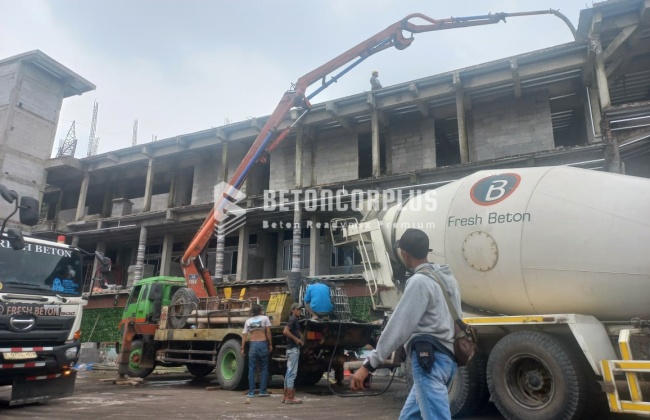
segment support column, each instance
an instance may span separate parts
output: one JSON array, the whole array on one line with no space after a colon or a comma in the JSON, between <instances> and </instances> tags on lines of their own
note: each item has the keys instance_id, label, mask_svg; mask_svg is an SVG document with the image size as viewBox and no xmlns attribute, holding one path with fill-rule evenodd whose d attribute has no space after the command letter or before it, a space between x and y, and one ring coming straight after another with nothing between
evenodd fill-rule
<instances>
[{"instance_id":1,"label":"support column","mask_svg":"<svg viewBox=\"0 0 650 420\"><path fill-rule=\"evenodd\" d=\"M303 183L302 168L303 170L303 130L299 128L296 139L295 160L295 189L302 189Z\"/></svg>"},{"instance_id":2,"label":"support column","mask_svg":"<svg viewBox=\"0 0 650 420\"><path fill-rule=\"evenodd\" d=\"M249 242L249 227L245 225L239 228L239 235L238 252L237 267L236 280L239 281L248 279L248 264Z\"/></svg>"},{"instance_id":3,"label":"support column","mask_svg":"<svg viewBox=\"0 0 650 420\"><path fill-rule=\"evenodd\" d=\"M100 266L100 262L94 257L93 262L91 280L91 290L96 287L101 287L100 279L101 281L101 276L96 278L96 273ZM95 251L104 254L106 250L106 242L97 242Z\"/></svg>"},{"instance_id":4,"label":"support column","mask_svg":"<svg viewBox=\"0 0 650 420\"><path fill-rule=\"evenodd\" d=\"M224 182L228 182L228 143L223 142L222 146L221 157L221 163L220 180Z\"/></svg>"},{"instance_id":5,"label":"support column","mask_svg":"<svg viewBox=\"0 0 650 420\"><path fill-rule=\"evenodd\" d=\"M74 235L72 238L71 242L71 246L74 247L78 247L79 243L79 239L80 239L78 235Z\"/></svg>"},{"instance_id":6,"label":"support column","mask_svg":"<svg viewBox=\"0 0 650 420\"><path fill-rule=\"evenodd\" d=\"M78 202L75 218L75 221L81 221L84 215L84 210L86 201L90 178L90 172L84 172L81 185Z\"/></svg>"},{"instance_id":7,"label":"support column","mask_svg":"<svg viewBox=\"0 0 650 420\"><path fill-rule=\"evenodd\" d=\"M586 115L587 127L586 131L587 131L588 142L591 143L602 141L601 121L602 115L599 96L596 88L590 87L586 87L587 104Z\"/></svg>"},{"instance_id":8,"label":"support column","mask_svg":"<svg viewBox=\"0 0 650 420\"><path fill-rule=\"evenodd\" d=\"M163 238L162 253L161 257L160 276L169 276L171 272L171 266L174 235L172 234L165 234Z\"/></svg>"},{"instance_id":9,"label":"support column","mask_svg":"<svg viewBox=\"0 0 650 420\"><path fill-rule=\"evenodd\" d=\"M146 246L147 234L147 227L141 226L140 230L139 241L137 251L136 261L136 265L134 273L134 285L143 278L144 264Z\"/></svg>"},{"instance_id":10,"label":"support column","mask_svg":"<svg viewBox=\"0 0 650 420\"><path fill-rule=\"evenodd\" d=\"M311 220L311 224L312 228L310 236L310 256L309 254L310 261L309 276L316 276L318 273L318 269L320 253L319 251L320 249L320 230L321 229L317 228L319 221L318 217L316 215L312 215Z\"/></svg>"},{"instance_id":11,"label":"support column","mask_svg":"<svg viewBox=\"0 0 650 420\"><path fill-rule=\"evenodd\" d=\"M292 259L291 272L289 278L289 289L294 301L298 303L299 297L300 281L302 277L301 272L302 259L301 252L301 238L302 228L301 224L302 212L302 206L299 204L295 204L294 209L293 229L292 248Z\"/></svg>"},{"instance_id":12,"label":"support column","mask_svg":"<svg viewBox=\"0 0 650 420\"><path fill-rule=\"evenodd\" d=\"M167 208L171 208L176 207L177 175L176 169L171 172L170 188L168 196Z\"/></svg>"},{"instance_id":13,"label":"support column","mask_svg":"<svg viewBox=\"0 0 650 420\"><path fill-rule=\"evenodd\" d=\"M371 115L372 146L372 174L375 179L381 175L380 170L380 164L381 160L380 155L380 147L379 124L379 111L375 108L373 108Z\"/></svg>"},{"instance_id":14,"label":"support column","mask_svg":"<svg viewBox=\"0 0 650 420\"><path fill-rule=\"evenodd\" d=\"M272 252L276 245L271 243L270 239L270 235L265 231L261 231L257 233L258 241L258 250L261 250L263 261L262 278L272 278L277 276L273 270L274 264L274 260L277 256Z\"/></svg>"},{"instance_id":15,"label":"support column","mask_svg":"<svg viewBox=\"0 0 650 420\"><path fill-rule=\"evenodd\" d=\"M461 164L469 163L469 153L467 133L466 122L465 101L459 74L454 72L453 80L453 84L456 91L456 104L457 118Z\"/></svg>"},{"instance_id":16,"label":"support column","mask_svg":"<svg viewBox=\"0 0 650 420\"><path fill-rule=\"evenodd\" d=\"M149 158L148 163L146 180L144 200L143 212L149 212L151 209L151 203L153 184L153 178L154 173L153 168L153 158Z\"/></svg>"},{"instance_id":17,"label":"support column","mask_svg":"<svg viewBox=\"0 0 650 420\"><path fill-rule=\"evenodd\" d=\"M611 106L611 102L607 78L605 66L605 62L603 53L602 46L599 39L594 40L596 47L596 58L595 62L596 70L596 77L601 108L603 110L608 108Z\"/></svg>"}]
</instances>

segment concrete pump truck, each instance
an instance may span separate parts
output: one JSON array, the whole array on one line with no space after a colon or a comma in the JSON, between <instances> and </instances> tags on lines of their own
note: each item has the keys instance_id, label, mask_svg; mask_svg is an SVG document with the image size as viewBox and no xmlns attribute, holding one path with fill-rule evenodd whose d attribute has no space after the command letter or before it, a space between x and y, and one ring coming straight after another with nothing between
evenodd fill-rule
<instances>
[{"instance_id":1,"label":"concrete pump truck","mask_svg":"<svg viewBox=\"0 0 650 420\"><path fill-rule=\"evenodd\" d=\"M254 165L267 160L269 155L291 132L311 110L310 100L371 55L393 47L399 50L409 47L414 40L413 34L448 29L494 24L511 17L545 14L553 14L565 20L575 36L575 30L566 17L554 10L518 13L499 13L477 16L436 19L417 13L409 15L340 55L301 77L283 97L260 131L252 145L225 188L215 192L215 203L181 259L184 277L157 277L141 280L133 287L120 325L122 336L119 364L119 375L144 377L151 373L157 364L182 364L195 376L205 376L215 370L223 388L235 389L244 387L247 366L239 351L241 327L249 313L252 300L226 298L214 283L209 271L199 257L213 235L218 234L222 225L241 210L236 204L240 197L240 189ZM332 367L341 372L345 359L342 349L359 348L374 341L378 324L350 321L344 293L339 290L334 293L336 320L323 322L303 321L306 344L301 356L299 372L303 383L316 382L321 378L323 372ZM290 277L288 281L289 292L273 294L266 310L273 320L274 340L282 340L281 325L287 321L290 303L300 300L300 277ZM275 346L270 373L284 373L283 356L278 352L282 347ZM320 80L323 84L307 96L306 89ZM286 119L293 108L299 116L287 124ZM339 71L327 80L327 75Z\"/></svg>"}]
</instances>

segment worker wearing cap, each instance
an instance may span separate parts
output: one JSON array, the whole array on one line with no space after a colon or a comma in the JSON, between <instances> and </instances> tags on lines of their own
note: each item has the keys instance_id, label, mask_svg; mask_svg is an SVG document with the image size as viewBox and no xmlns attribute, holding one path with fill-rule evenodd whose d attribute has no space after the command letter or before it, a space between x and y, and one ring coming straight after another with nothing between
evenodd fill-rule
<instances>
[{"instance_id":1,"label":"worker wearing cap","mask_svg":"<svg viewBox=\"0 0 650 420\"><path fill-rule=\"evenodd\" d=\"M312 284L307 287L304 298L305 307L312 316L312 319L318 319L319 316L328 314L332 312L333 306L331 302L330 291L329 287L317 278L312 278Z\"/></svg>"},{"instance_id":2,"label":"worker wearing cap","mask_svg":"<svg viewBox=\"0 0 650 420\"><path fill-rule=\"evenodd\" d=\"M404 293L388 322L378 341L376 349L372 351L362 367L355 372L351 379L351 390L362 390L365 378L403 344L411 361L411 370L413 385L400 415L400 419L414 418L437 419L451 419L447 389L457 369L453 351L453 342L455 334L454 320L449 311L442 289L434 279L418 271L428 267L435 271L449 293L457 312L461 314L461 302L458 284L447 266L428 262L429 238L423 231L416 229L407 229L395 245L404 264L408 270L414 273L407 281Z\"/></svg>"},{"instance_id":3,"label":"worker wearing cap","mask_svg":"<svg viewBox=\"0 0 650 420\"><path fill-rule=\"evenodd\" d=\"M286 337L287 341L286 351L287 367L284 384L284 394L280 402L290 404L301 404L303 401L296 398L294 385L297 374L300 354L300 348L303 344L300 326L298 321L301 314L301 305L294 302L291 306L291 315L283 331L283 335Z\"/></svg>"},{"instance_id":4,"label":"worker wearing cap","mask_svg":"<svg viewBox=\"0 0 650 420\"><path fill-rule=\"evenodd\" d=\"M376 70L372 72L370 80L371 88L372 91L377 90L382 88L382 86L378 78L379 73Z\"/></svg>"}]
</instances>

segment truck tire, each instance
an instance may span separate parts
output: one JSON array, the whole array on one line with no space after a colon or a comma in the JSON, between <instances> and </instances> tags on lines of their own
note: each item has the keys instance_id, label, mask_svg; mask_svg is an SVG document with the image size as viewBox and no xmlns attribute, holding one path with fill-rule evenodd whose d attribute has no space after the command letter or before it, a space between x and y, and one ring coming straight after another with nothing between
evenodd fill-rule
<instances>
[{"instance_id":1,"label":"truck tire","mask_svg":"<svg viewBox=\"0 0 650 420\"><path fill-rule=\"evenodd\" d=\"M247 382L248 366L246 357L241 355L241 346L239 341L235 339L230 339L223 344L219 350L217 360L216 373L221 387L226 390L241 390L247 388Z\"/></svg>"},{"instance_id":2,"label":"truck tire","mask_svg":"<svg viewBox=\"0 0 650 420\"><path fill-rule=\"evenodd\" d=\"M167 321L170 327L174 329L182 329L188 327L187 320L192 311L198 307L198 299L194 291L188 288L180 288L173 295L169 308Z\"/></svg>"},{"instance_id":3,"label":"truck tire","mask_svg":"<svg viewBox=\"0 0 650 420\"><path fill-rule=\"evenodd\" d=\"M127 366L127 372L128 376L133 377L144 378L148 376L153 372L155 368L155 364L151 367L140 367L140 361L146 356L144 352L149 351L142 340L134 340L131 345L131 350L129 356L129 360Z\"/></svg>"},{"instance_id":4,"label":"truck tire","mask_svg":"<svg viewBox=\"0 0 650 420\"><path fill-rule=\"evenodd\" d=\"M503 416L508 419L544 420L549 419L568 420L581 418L586 407L589 391L586 375L578 357L567 345L553 335L534 331L519 331L507 335L496 344L490 354L487 367L487 381L492 400Z\"/></svg>"},{"instance_id":5,"label":"truck tire","mask_svg":"<svg viewBox=\"0 0 650 420\"><path fill-rule=\"evenodd\" d=\"M198 364L194 363L195 364L187 363L186 367L189 373L195 377L200 378L206 376L210 374L214 371L215 367L211 365L202 364Z\"/></svg>"},{"instance_id":6,"label":"truck tire","mask_svg":"<svg viewBox=\"0 0 650 420\"><path fill-rule=\"evenodd\" d=\"M453 418L462 418L481 413L487 408L489 397L489 393L487 385L486 374L487 358L484 354L478 353L472 360L468 366L458 368L449 390L448 394L451 414Z\"/></svg>"}]
</instances>

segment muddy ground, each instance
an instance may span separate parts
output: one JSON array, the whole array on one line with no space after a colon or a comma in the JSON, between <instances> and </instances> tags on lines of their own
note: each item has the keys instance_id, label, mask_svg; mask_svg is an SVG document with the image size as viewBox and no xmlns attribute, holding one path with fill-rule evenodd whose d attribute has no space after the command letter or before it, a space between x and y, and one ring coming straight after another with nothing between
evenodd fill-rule
<instances>
[{"instance_id":1,"label":"muddy ground","mask_svg":"<svg viewBox=\"0 0 650 420\"><path fill-rule=\"evenodd\" d=\"M117 385L101 380L115 377L115 372L107 371L79 372L74 396L39 404L16 407L9 407L0 401L0 419L92 420L97 419L264 419L340 419L344 418L385 420L397 418L406 396L406 388L403 380L396 377L389 389L383 395L359 397L343 389L338 391L346 397L333 396L326 379L321 380L317 385L299 390L296 395L305 402L301 405L285 405L280 403L283 382L281 376L273 377L269 388L272 393L270 398L254 398L246 405L245 392L211 389L218 386L215 374L199 380L186 373L152 374L140 385ZM378 392L385 388L389 378L375 378L371 392ZM492 412L480 419L501 419L493 409ZM8 395L0 390L0 400Z\"/></svg>"}]
</instances>

